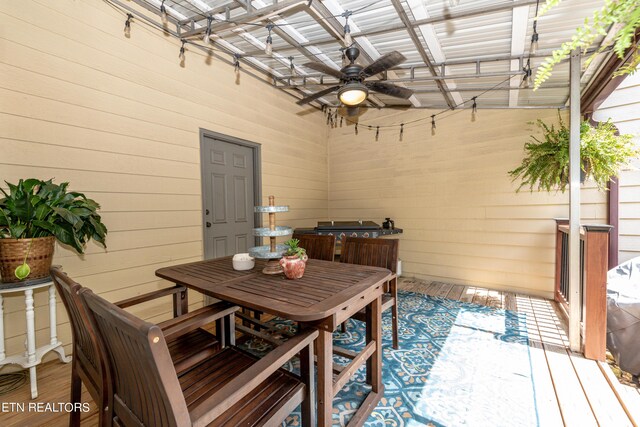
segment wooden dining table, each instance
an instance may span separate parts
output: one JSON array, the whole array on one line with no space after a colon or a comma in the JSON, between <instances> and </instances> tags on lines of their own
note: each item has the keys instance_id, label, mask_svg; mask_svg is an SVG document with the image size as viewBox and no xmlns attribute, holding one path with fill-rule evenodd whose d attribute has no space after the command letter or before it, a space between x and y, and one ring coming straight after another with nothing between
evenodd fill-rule
<instances>
[{"instance_id":1,"label":"wooden dining table","mask_svg":"<svg viewBox=\"0 0 640 427\"><path fill-rule=\"evenodd\" d=\"M297 322L301 328L311 327L320 331L316 343L317 385L317 414L318 426L332 426L333 399L349 380L362 364L366 364L366 378L371 390L350 420L349 426L362 425L382 397L381 299L385 282L391 277L391 271L381 268L309 259L307 263L304 275L301 279L289 280L283 274L269 275L262 273L263 261L258 260L252 270L238 271L233 269L231 256L162 268L156 271L157 276L214 298ZM363 350L357 353L333 347L332 334L337 327L362 309L366 309L366 344ZM333 366L333 351L352 360L347 365Z\"/></svg>"}]
</instances>

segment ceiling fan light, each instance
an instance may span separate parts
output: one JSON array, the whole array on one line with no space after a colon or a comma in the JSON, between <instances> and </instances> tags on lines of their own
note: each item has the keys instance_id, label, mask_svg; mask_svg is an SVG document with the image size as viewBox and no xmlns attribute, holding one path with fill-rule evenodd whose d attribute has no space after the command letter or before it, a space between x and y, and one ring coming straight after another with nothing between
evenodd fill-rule
<instances>
[{"instance_id":1,"label":"ceiling fan light","mask_svg":"<svg viewBox=\"0 0 640 427\"><path fill-rule=\"evenodd\" d=\"M349 83L339 90L338 96L342 104L349 106L355 106L360 104L366 99L368 95L368 91L367 87L359 83Z\"/></svg>"}]
</instances>

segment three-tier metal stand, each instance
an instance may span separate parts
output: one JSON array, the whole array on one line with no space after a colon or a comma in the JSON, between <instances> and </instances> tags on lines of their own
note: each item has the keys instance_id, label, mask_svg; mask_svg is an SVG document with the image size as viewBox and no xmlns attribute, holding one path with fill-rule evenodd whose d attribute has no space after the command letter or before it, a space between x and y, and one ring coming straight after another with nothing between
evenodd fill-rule
<instances>
[{"instance_id":1,"label":"three-tier metal stand","mask_svg":"<svg viewBox=\"0 0 640 427\"><path fill-rule=\"evenodd\" d=\"M264 274L278 274L283 272L282 268L276 260L281 258L287 250L286 246L282 244L276 244L276 237L291 235L293 233L291 227L281 226L276 226L276 213L289 211L289 206L275 206L275 196L269 196L269 206L257 206L253 209L257 213L268 213L269 219L269 227L255 228L253 231L254 236L265 237L269 237L270 241L270 245L249 248L249 253L252 257L270 260L262 271Z\"/></svg>"}]
</instances>

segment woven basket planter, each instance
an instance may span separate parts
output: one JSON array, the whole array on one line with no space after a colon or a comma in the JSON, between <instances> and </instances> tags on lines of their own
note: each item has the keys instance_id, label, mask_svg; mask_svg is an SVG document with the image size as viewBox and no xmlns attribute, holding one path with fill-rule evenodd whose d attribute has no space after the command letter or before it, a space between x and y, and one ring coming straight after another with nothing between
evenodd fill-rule
<instances>
[{"instance_id":1,"label":"woven basket planter","mask_svg":"<svg viewBox=\"0 0 640 427\"><path fill-rule=\"evenodd\" d=\"M31 270L30 275L24 280L32 280L49 276L49 270L51 266L54 249L55 239L54 235L40 238L26 239L0 239L0 280L4 283L13 283L22 281L15 276L15 269L23 263L28 251L27 263ZM29 250L29 248L32 240L34 242Z\"/></svg>"}]
</instances>

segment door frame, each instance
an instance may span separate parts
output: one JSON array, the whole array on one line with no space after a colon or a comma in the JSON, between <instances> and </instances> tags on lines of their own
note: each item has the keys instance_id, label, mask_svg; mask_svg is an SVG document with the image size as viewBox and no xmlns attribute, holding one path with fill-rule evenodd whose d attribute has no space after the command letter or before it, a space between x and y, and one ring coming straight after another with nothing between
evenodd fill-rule
<instances>
[{"instance_id":1,"label":"door frame","mask_svg":"<svg viewBox=\"0 0 640 427\"><path fill-rule=\"evenodd\" d=\"M205 197L206 191L205 184L204 157L205 153L204 146L206 137L216 139L228 143L243 146L251 149L253 156L253 177L254 199L254 206L259 206L262 202L262 197L261 156L261 144L201 128L199 129L200 149L200 167L201 189L201 210L203 245L203 259L206 259L205 246L205 237L206 229L205 225L206 220L204 212L205 210ZM254 223L255 227L262 227L262 215L254 212ZM261 238L254 236L254 243L256 246L261 244Z\"/></svg>"}]
</instances>

